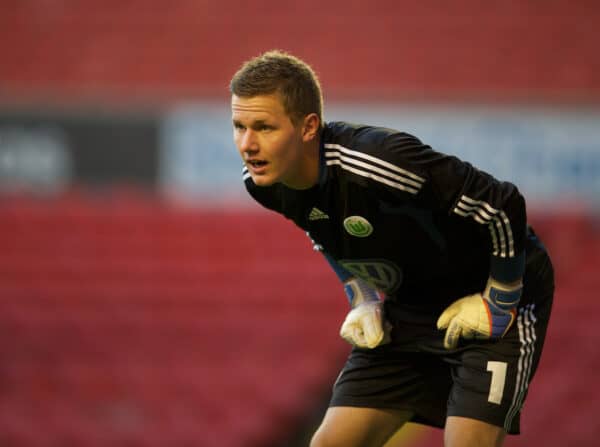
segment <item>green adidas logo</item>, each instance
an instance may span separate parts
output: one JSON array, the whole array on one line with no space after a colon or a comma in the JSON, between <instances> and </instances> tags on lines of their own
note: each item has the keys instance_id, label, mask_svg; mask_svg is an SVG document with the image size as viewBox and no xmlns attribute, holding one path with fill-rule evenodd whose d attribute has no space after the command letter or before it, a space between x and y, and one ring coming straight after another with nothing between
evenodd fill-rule
<instances>
[{"instance_id":1,"label":"green adidas logo","mask_svg":"<svg viewBox=\"0 0 600 447\"><path fill-rule=\"evenodd\" d=\"M368 221L368 220L361 216L350 216L345 219L343 223L344 227L349 234L358 237L366 237L370 235L373 231L373 227Z\"/></svg>"},{"instance_id":2,"label":"green adidas logo","mask_svg":"<svg viewBox=\"0 0 600 447\"><path fill-rule=\"evenodd\" d=\"M308 219L311 221L327 219L329 219L329 217L327 214L315 207L314 206L310 212Z\"/></svg>"}]
</instances>

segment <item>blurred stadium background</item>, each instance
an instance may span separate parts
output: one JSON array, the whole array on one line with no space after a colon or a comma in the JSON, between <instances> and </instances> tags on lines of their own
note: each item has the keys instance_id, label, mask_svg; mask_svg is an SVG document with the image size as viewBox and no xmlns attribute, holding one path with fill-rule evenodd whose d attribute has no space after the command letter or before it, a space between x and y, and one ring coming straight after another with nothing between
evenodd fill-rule
<instances>
[{"instance_id":1,"label":"blurred stadium background","mask_svg":"<svg viewBox=\"0 0 600 447\"><path fill-rule=\"evenodd\" d=\"M315 66L325 90L326 118L383 124L412 132L439 150L457 154L504 179L517 182L528 198L530 219L551 251L557 271L557 295L545 351L523 415L523 436L508 439L507 446L596 446L600 435L600 391L597 384L600 335L600 232L598 226L600 181L600 3L582 0L480 2L476 1L337 0L328 2L170 0L0 0L0 445L4 447L149 446L304 446L326 406L331 386L349 350L336 333L347 310L344 296L333 274L298 229L253 204L241 189L241 166L231 139L227 86L230 77L243 61L273 47L291 51ZM441 446L441 431L414 427L389 442L389 446Z\"/></svg>"}]
</instances>

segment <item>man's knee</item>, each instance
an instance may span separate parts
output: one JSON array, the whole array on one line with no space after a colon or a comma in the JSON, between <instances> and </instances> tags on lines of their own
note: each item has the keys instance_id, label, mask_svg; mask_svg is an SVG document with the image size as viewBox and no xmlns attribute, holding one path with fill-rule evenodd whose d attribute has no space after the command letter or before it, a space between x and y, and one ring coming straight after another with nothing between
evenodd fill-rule
<instances>
[{"instance_id":1,"label":"man's knee","mask_svg":"<svg viewBox=\"0 0 600 447\"><path fill-rule=\"evenodd\" d=\"M411 417L412 413L399 410L386 410L365 408L335 407L329 409L321 425L313 436L309 447L380 447Z\"/></svg>"},{"instance_id":2,"label":"man's knee","mask_svg":"<svg viewBox=\"0 0 600 447\"><path fill-rule=\"evenodd\" d=\"M368 427L360 431L350 429L346 431L343 426L333 427L330 425L321 425L314 434L310 443L310 447L368 447L379 447L383 445L386 440L381 438L381 433L377 436L373 436Z\"/></svg>"},{"instance_id":3,"label":"man's knee","mask_svg":"<svg viewBox=\"0 0 600 447\"><path fill-rule=\"evenodd\" d=\"M310 443L310 447L334 447L340 445L339 442L337 444L336 441L335 436L331 436L331 434L321 425L314 434L312 438Z\"/></svg>"},{"instance_id":4,"label":"man's knee","mask_svg":"<svg viewBox=\"0 0 600 447\"><path fill-rule=\"evenodd\" d=\"M447 417L446 426L444 432L444 447L501 447L503 443L506 433L503 428L495 426L485 422L469 418L459 417Z\"/></svg>"}]
</instances>

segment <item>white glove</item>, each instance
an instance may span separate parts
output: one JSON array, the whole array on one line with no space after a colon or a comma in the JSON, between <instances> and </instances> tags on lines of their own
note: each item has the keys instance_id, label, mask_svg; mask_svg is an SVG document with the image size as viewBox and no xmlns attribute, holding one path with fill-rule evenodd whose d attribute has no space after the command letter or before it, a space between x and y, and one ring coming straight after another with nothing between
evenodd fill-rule
<instances>
[{"instance_id":1,"label":"white glove","mask_svg":"<svg viewBox=\"0 0 600 447\"><path fill-rule=\"evenodd\" d=\"M383 303L379 298L376 291L364 282L358 279L352 279L345 284L346 291L351 303L354 307L347 315L340 329L340 336L352 345L364 348L374 348L379 345L390 341L390 337L391 325L384 320L382 307Z\"/></svg>"},{"instance_id":2,"label":"white glove","mask_svg":"<svg viewBox=\"0 0 600 447\"><path fill-rule=\"evenodd\" d=\"M497 339L503 337L510 328L516 316L516 308L520 299L523 284L519 281L510 285L503 284L490 277L484 292L464 297L456 301L446 308L437 321L438 330L447 328L444 340L444 346L448 349L456 348L460 337L467 339Z\"/></svg>"},{"instance_id":3,"label":"white glove","mask_svg":"<svg viewBox=\"0 0 600 447\"><path fill-rule=\"evenodd\" d=\"M340 336L352 345L364 348L368 348L372 349L386 341L389 341L389 330L384 330L384 326L382 314L382 302L366 302L357 306L348 313L344 322L341 327Z\"/></svg>"}]
</instances>

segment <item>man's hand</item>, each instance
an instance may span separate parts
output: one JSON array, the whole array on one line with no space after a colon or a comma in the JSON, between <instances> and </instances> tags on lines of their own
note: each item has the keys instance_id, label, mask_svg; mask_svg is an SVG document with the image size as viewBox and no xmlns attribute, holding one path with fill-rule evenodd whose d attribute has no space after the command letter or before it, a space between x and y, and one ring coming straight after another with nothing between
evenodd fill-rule
<instances>
[{"instance_id":1,"label":"man's hand","mask_svg":"<svg viewBox=\"0 0 600 447\"><path fill-rule=\"evenodd\" d=\"M360 304L349 312L340 330L340 336L352 345L363 348L374 348L379 345L389 342L389 334L391 327L389 323L385 322L382 313L382 301L369 301Z\"/></svg>"},{"instance_id":2,"label":"man's hand","mask_svg":"<svg viewBox=\"0 0 600 447\"><path fill-rule=\"evenodd\" d=\"M361 279L356 278L352 278L344 283L345 291L350 303L353 308L347 315L345 320L340 329L340 336L352 345L364 348L373 348L381 344L389 342L390 338L391 325L383 318L382 303L376 290Z\"/></svg>"},{"instance_id":3,"label":"man's hand","mask_svg":"<svg viewBox=\"0 0 600 447\"><path fill-rule=\"evenodd\" d=\"M490 277L484 292L472 295L459 299L446 308L437 321L437 329L446 329L444 344L445 348L450 349L456 348L461 337L465 339L497 339L502 337L510 328L516 316L516 308L520 299L522 287L521 281L509 284L503 284Z\"/></svg>"}]
</instances>

